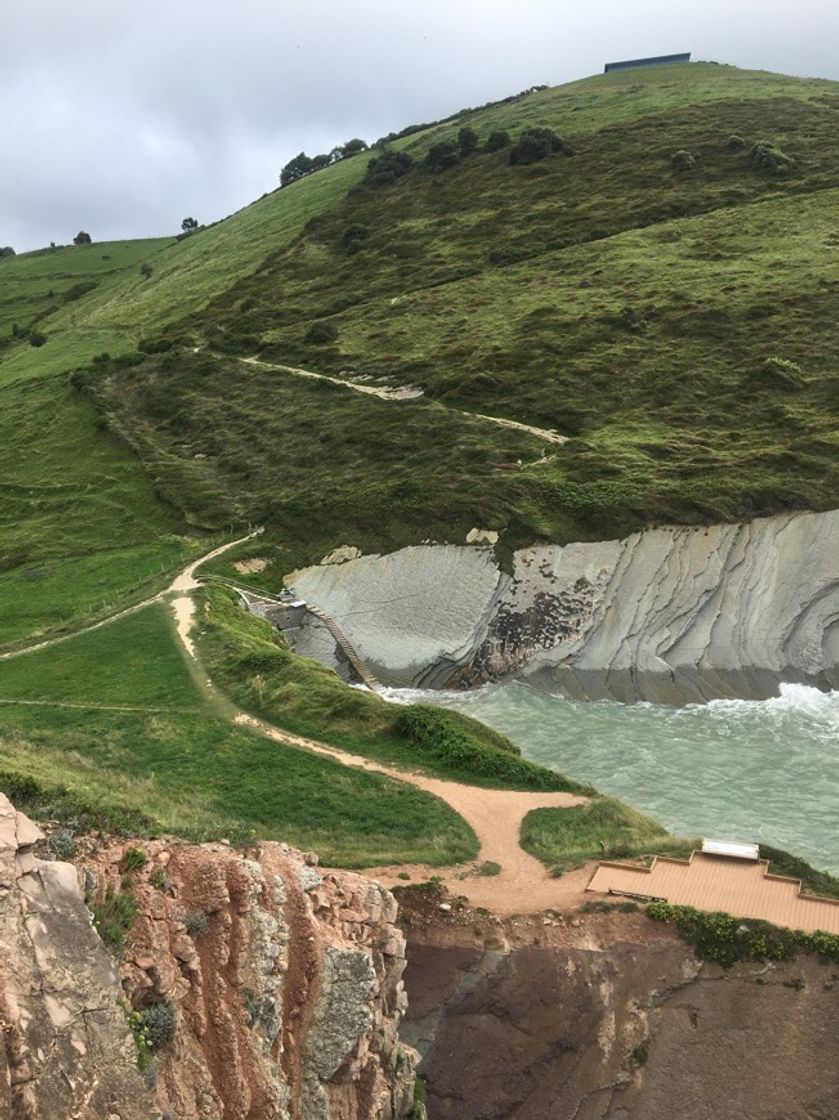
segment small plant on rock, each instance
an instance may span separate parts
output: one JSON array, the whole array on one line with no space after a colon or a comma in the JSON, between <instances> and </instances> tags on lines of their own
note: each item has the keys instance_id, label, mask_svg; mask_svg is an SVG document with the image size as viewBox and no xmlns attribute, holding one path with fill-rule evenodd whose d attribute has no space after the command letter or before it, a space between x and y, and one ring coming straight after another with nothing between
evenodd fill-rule
<instances>
[{"instance_id":1,"label":"small plant on rock","mask_svg":"<svg viewBox=\"0 0 839 1120\"><path fill-rule=\"evenodd\" d=\"M123 865L126 871L130 871L142 869L148 863L148 855L144 849L136 847L130 847L125 853L123 860Z\"/></svg>"},{"instance_id":2,"label":"small plant on rock","mask_svg":"<svg viewBox=\"0 0 839 1120\"><path fill-rule=\"evenodd\" d=\"M205 933L208 927L209 918L205 910L200 909L188 912L184 916L184 923L187 932L191 937L195 938L199 937Z\"/></svg>"},{"instance_id":3,"label":"small plant on rock","mask_svg":"<svg viewBox=\"0 0 839 1120\"><path fill-rule=\"evenodd\" d=\"M76 851L76 845L73 831L68 828L61 828L53 832L49 839L49 847L58 860L67 860L73 857Z\"/></svg>"}]
</instances>

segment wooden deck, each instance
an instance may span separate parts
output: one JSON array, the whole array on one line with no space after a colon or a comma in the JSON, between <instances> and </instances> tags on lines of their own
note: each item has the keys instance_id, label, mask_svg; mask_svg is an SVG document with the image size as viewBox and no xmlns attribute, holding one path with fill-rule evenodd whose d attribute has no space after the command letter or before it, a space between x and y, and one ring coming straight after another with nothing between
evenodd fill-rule
<instances>
[{"instance_id":1,"label":"wooden deck","mask_svg":"<svg viewBox=\"0 0 839 1120\"><path fill-rule=\"evenodd\" d=\"M661 898L672 904L689 906L706 911L724 911L734 916L762 919L779 926L806 931L820 930L839 935L839 901L802 894L800 880L768 874L768 861L752 862L697 852L688 861L658 856L649 868L623 863L603 862L598 865L586 889L600 893L625 892Z\"/></svg>"}]
</instances>

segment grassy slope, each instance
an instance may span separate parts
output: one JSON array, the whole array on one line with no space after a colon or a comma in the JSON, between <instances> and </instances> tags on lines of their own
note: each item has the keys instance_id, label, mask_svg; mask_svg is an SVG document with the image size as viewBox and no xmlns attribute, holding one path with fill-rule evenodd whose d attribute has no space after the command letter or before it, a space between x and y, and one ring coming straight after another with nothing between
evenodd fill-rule
<instances>
[{"instance_id":1,"label":"grassy slope","mask_svg":"<svg viewBox=\"0 0 839 1120\"><path fill-rule=\"evenodd\" d=\"M46 788L68 789L71 803L81 801L111 817L138 811L163 830L196 837L256 834L318 849L325 861L351 866L418 861L445 864L473 857L476 849L471 829L442 802L404 784L357 771L300 751L285 748L238 729L213 712L194 685L161 606L147 608L110 625L39 652L0 663L0 721L0 786L29 776ZM109 707L128 704L139 710L115 711Z\"/></svg>"},{"instance_id":2,"label":"grassy slope","mask_svg":"<svg viewBox=\"0 0 839 1120\"><path fill-rule=\"evenodd\" d=\"M16 642L47 631L83 621L91 613L102 613L108 606L149 587L160 574L195 552L199 543L185 539L183 521L176 511L162 503L132 454L102 432L90 404L69 390L63 378L52 377L0 388L0 645Z\"/></svg>"},{"instance_id":3,"label":"grassy slope","mask_svg":"<svg viewBox=\"0 0 839 1120\"><path fill-rule=\"evenodd\" d=\"M219 223L181 241L133 242L131 246L164 246L150 257L145 248L132 259L133 266L121 277L45 318L40 327L49 337L46 345L36 350L25 343L0 352L0 382L65 370L90 360L97 353L119 354L133 351L141 338L161 329L167 323L201 307L234 280L253 271L264 257L296 237L308 219L336 205L349 186L364 172L365 162L357 157L346 160L300 184L270 194ZM35 273L44 257L28 254L0 262L0 283L5 273L11 284L28 270ZM60 250L62 261L69 270L72 255L101 256L101 250L112 248L110 243ZM139 275L139 262L148 259L154 269L152 277L146 280Z\"/></svg>"},{"instance_id":4,"label":"grassy slope","mask_svg":"<svg viewBox=\"0 0 839 1120\"><path fill-rule=\"evenodd\" d=\"M491 127L546 123L570 138L577 154L522 168L508 166L506 153L476 154L443 174L414 171L389 189L352 191L340 206L309 224L303 235L172 333L230 352L252 353L329 372L348 369L420 385L449 408L484 411L555 428L575 438L544 463L540 440L509 436L415 404L374 411L323 390L318 399L279 373L241 369L230 359L222 371L174 356L111 378L108 407L139 445L155 429L143 455L168 494L214 524L245 512L266 519L309 559L344 541L385 549L430 535L457 541L469 521L505 531L507 547L544 537L561 540L615 536L656 521L697 523L834 505L839 482L835 419L839 336L831 310L839 283L835 213L839 182L835 85L702 66L590 79L468 116L483 137ZM796 160L787 178L766 177L750 167L747 148L759 138L775 141ZM321 317L339 332L334 345L309 343L306 332ZM341 234L357 222L370 230L361 250L348 256ZM400 142L421 152L431 139L455 135L450 123ZM686 175L672 169L669 156L680 147L693 151L698 164ZM776 356L801 366L788 380L763 365ZM744 136L746 150L729 150L731 134ZM327 496L317 474L329 468Z\"/></svg>"},{"instance_id":5,"label":"grassy slope","mask_svg":"<svg viewBox=\"0 0 839 1120\"><path fill-rule=\"evenodd\" d=\"M595 859L625 859L664 855L685 860L701 843L699 839L673 837L653 819L613 798L600 796L585 806L566 809L539 809L531 811L524 819L521 832L522 846L543 863L561 872ZM819 896L839 898L839 880L825 872L817 871L804 861L784 851L761 845L761 857L769 860L772 873L801 879L804 889Z\"/></svg>"},{"instance_id":6,"label":"grassy slope","mask_svg":"<svg viewBox=\"0 0 839 1120\"><path fill-rule=\"evenodd\" d=\"M155 264L159 253L174 242L174 238L150 238L129 241L105 242L40 250L0 260L0 339L9 336L13 322L24 328L34 320L56 322L61 319L68 323L84 318L89 304L106 299L109 292L127 276L138 277L141 263ZM78 284L96 285L82 294ZM38 356L22 351L37 366Z\"/></svg>"}]
</instances>

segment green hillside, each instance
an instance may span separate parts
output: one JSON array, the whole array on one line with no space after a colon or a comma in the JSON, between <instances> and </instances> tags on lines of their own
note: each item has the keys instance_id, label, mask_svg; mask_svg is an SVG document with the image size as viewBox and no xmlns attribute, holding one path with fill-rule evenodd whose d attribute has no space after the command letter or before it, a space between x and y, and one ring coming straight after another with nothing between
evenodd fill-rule
<instances>
[{"instance_id":1,"label":"green hillside","mask_svg":"<svg viewBox=\"0 0 839 1120\"><path fill-rule=\"evenodd\" d=\"M281 563L313 559L340 542L385 549L428 538L459 540L474 523L501 530L504 549L542 538L563 540L617 536L657 522L699 523L835 505L839 479L836 425L838 328L832 311L839 282L839 141L836 85L702 64L596 77L477 110L395 141L416 163L388 186L356 185L251 273L164 332L159 354L138 365L103 364L82 379L113 428L139 452L163 494L207 529L244 519L265 520L287 551ZM420 388L424 400L381 401L289 376L281 365ZM560 150L526 164L511 164L509 147L485 150L491 133L535 126L555 130ZM464 123L474 130L477 149L437 171L422 162L432 143L455 142ZM477 412L554 430L569 438L561 447L469 417ZM299 196L330 180L326 170L294 184ZM238 361L257 354L261 367Z\"/></svg>"},{"instance_id":2,"label":"green hillside","mask_svg":"<svg viewBox=\"0 0 839 1120\"><path fill-rule=\"evenodd\" d=\"M347 542L380 552L428 539L462 541L473 526L500 530L500 560L521 544L618 536L652 523L700 523L795 509L835 507L838 488L839 84L701 64L608 75L520 95L419 127L277 191L189 237L62 247L0 261L0 651L79 628L165 588L173 571L247 523L265 523L267 534L239 550L272 560L254 580L275 587L287 571ZM560 775L532 766L480 724L420 706L401 709L345 685L326 668L298 657L219 589L199 596L199 676L174 641L168 604L145 607L107 626L0 663L0 785L23 792L43 815L208 836L260 834L319 848L326 859L353 865L421 859L440 865L473 856L476 837L450 807L409 786L265 741L229 721L231 703L291 730L376 759L502 788L576 788ZM553 131L532 137L511 162L511 148L531 128ZM383 387L408 392L395 400L375 396ZM387 162L405 173L380 181Z\"/></svg>"}]
</instances>

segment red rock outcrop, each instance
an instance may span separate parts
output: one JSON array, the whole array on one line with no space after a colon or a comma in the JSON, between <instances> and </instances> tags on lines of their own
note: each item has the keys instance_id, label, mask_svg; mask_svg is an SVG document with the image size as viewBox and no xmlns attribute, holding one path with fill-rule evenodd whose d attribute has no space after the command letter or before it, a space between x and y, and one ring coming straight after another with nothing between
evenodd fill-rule
<instances>
[{"instance_id":1,"label":"red rock outcrop","mask_svg":"<svg viewBox=\"0 0 839 1120\"><path fill-rule=\"evenodd\" d=\"M88 846L78 862L89 889L101 900L108 893L131 892L139 909L127 940L120 969L124 997L136 1013L164 1006L173 1032L170 1040L156 1048L147 1074L162 1112L184 1120L394 1120L411 1110L416 1053L398 1041L398 1025L406 1003L401 979L404 963L404 937L394 924L397 904L387 890L353 873L319 871L315 858L274 843L264 843L245 855L222 843L193 845L175 841L111 842Z\"/></svg>"},{"instance_id":2,"label":"red rock outcrop","mask_svg":"<svg viewBox=\"0 0 839 1120\"><path fill-rule=\"evenodd\" d=\"M94 931L72 864L37 859L32 849L44 837L40 830L0 794L0 1118L15 1120L147 1120L155 1114L154 1102L138 1071L136 1050L119 1003L120 990L114 963Z\"/></svg>"}]
</instances>

